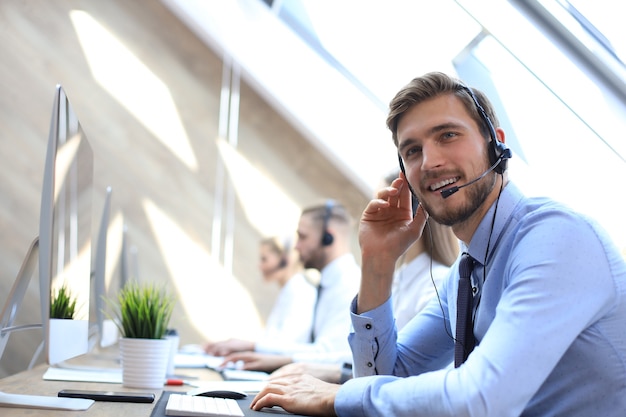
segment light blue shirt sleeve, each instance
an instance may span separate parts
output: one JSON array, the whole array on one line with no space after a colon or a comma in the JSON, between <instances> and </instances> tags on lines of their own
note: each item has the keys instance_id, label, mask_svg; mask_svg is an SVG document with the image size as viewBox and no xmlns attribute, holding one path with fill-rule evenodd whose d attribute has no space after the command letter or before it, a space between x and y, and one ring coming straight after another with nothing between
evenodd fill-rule
<instances>
[{"instance_id":1,"label":"light blue shirt sleeve","mask_svg":"<svg viewBox=\"0 0 626 417\"><path fill-rule=\"evenodd\" d=\"M389 302L361 315L352 314L354 332L349 338L354 359L355 378L342 386L334 402L338 416L487 416L563 415L581 417L592 415L623 417L626 413L626 267L622 256L603 231L583 217L546 202L522 199L513 187L501 202L493 231L490 230L492 212L488 213L467 249L479 262L472 275L479 294L475 299L475 334L479 343L463 366L455 369L451 366L456 315L456 293L458 274L451 274L440 292L441 306L435 299L397 335ZM484 256L491 239L492 250Z\"/></svg>"}]
</instances>

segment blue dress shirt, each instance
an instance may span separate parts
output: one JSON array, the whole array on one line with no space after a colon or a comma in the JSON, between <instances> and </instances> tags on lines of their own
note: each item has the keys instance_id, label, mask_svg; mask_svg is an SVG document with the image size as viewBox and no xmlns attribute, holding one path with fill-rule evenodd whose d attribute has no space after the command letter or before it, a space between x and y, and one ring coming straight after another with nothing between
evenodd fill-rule
<instances>
[{"instance_id":1,"label":"blue dress shirt","mask_svg":"<svg viewBox=\"0 0 626 417\"><path fill-rule=\"evenodd\" d=\"M454 265L440 292L440 299L435 299L398 334L395 329L391 301L361 315L355 315L356 301L352 306L353 333L349 337L354 359L355 378L342 386L336 398L335 409L339 416L500 416L626 417L626 264L623 257L607 235L596 223L549 199L526 197L510 182L481 222L468 247L461 248L477 260L471 279L477 291L474 298L474 329L478 345L463 365L455 369L450 365L453 359L458 265Z\"/></svg>"}]
</instances>

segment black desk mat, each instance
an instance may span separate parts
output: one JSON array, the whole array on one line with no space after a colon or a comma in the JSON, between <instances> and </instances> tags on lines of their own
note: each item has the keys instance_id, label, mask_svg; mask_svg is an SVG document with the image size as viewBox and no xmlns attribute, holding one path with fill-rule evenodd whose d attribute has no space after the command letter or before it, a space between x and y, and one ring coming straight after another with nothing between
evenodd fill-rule
<instances>
[{"instance_id":1,"label":"black desk mat","mask_svg":"<svg viewBox=\"0 0 626 417\"><path fill-rule=\"evenodd\" d=\"M257 411L250 409L250 404L255 395L248 395L246 398L237 400L243 412L246 417L266 417L270 414L275 414L292 416L297 417L307 417L289 413L280 408L266 408L261 411ZM173 393L184 394L184 393L172 391L163 391L154 408L151 414L151 417L165 417L165 408L170 395Z\"/></svg>"}]
</instances>

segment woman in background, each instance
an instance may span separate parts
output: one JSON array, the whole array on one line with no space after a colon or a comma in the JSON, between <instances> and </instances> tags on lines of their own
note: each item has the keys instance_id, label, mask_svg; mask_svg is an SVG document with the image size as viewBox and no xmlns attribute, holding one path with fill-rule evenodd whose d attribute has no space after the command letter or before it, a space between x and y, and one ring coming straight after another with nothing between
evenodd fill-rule
<instances>
[{"instance_id":1,"label":"woman in background","mask_svg":"<svg viewBox=\"0 0 626 417\"><path fill-rule=\"evenodd\" d=\"M239 339L230 339L214 343L210 342L205 345L205 352L215 356L225 356L233 352L252 351L267 353L280 353L282 346L297 343L306 343L310 342L317 291L310 278L305 274L305 270L292 244L292 240L275 237L262 239L259 248L259 268L264 280L269 283L274 283L281 288L273 307L268 317L263 335L257 341L251 341Z\"/></svg>"},{"instance_id":2,"label":"woman in background","mask_svg":"<svg viewBox=\"0 0 626 417\"><path fill-rule=\"evenodd\" d=\"M429 219L421 238L410 247L400 259L400 264L396 269L392 286L392 300L397 330L403 328L436 294L436 290L448 273L450 267L457 258L459 249L458 240L450 228Z\"/></svg>"},{"instance_id":3,"label":"woman in background","mask_svg":"<svg viewBox=\"0 0 626 417\"><path fill-rule=\"evenodd\" d=\"M392 302L398 331L404 327L417 313L421 311L433 296L437 295L437 288L448 273L450 267L455 261L459 252L459 242L450 227L441 225L433 220L429 219L422 235L414 244L410 246L400 259L395 271L392 288ZM386 177L383 186L389 186L399 176L399 172L395 172ZM412 192L412 206L414 214L419 202Z\"/></svg>"}]
</instances>

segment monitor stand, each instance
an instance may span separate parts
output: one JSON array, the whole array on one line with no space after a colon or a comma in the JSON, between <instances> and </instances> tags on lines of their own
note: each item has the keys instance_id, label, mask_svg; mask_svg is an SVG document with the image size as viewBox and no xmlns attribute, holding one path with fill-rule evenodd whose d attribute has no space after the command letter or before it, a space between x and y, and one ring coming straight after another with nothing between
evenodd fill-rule
<instances>
[{"instance_id":1,"label":"monitor stand","mask_svg":"<svg viewBox=\"0 0 626 417\"><path fill-rule=\"evenodd\" d=\"M7 393L0 391L0 407L9 407L22 408L41 409L64 410L76 411L87 410L96 401L88 399L86 399L33 395L17 394Z\"/></svg>"},{"instance_id":2,"label":"monitor stand","mask_svg":"<svg viewBox=\"0 0 626 417\"><path fill-rule=\"evenodd\" d=\"M41 328L41 325L35 325L13 326L14 319L21 305L33 271L36 265L36 260L38 252L38 238L35 238L29 248L26 257L20 270L3 309L0 313L0 357L1 359L9 336L12 331L21 330L31 328ZM95 400L47 396L16 394L7 393L0 391L0 407L10 407L44 409L71 410L87 410Z\"/></svg>"}]
</instances>

